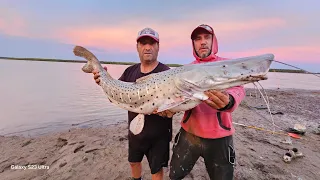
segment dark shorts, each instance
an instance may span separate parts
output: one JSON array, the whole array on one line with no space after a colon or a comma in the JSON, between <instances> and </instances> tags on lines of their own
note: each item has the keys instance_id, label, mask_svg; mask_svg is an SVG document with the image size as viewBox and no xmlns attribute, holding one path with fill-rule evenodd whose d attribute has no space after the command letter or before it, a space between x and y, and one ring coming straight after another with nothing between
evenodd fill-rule
<instances>
[{"instance_id":1,"label":"dark shorts","mask_svg":"<svg viewBox=\"0 0 320 180\"><path fill-rule=\"evenodd\" d=\"M170 149L170 142L168 138L166 137L163 138L151 139L139 141L130 141L129 139L129 152L128 161L131 162L141 162L143 158L144 155L146 155L152 175L158 172L163 168L161 167L167 167L168 165Z\"/></svg>"},{"instance_id":2,"label":"dark shorts","mask_svg":"<svg viewBox=\"0 0 320 180\"><path fill-rule=\"evenodd\" d=\"M188 174L189 174L199 157L203 157L207 172L208 172L210 179L221 180L232 180L233 176L235 160L235 152L233 146L233 140L232 136L216 139L209 139L201 138L187 132L183 128L182 127L176 136L175 141L173 147L173 153L172 158L170 164L170 172L169 176L171 180L180 180L184 178Z\"/></svg>"}]
</instances>

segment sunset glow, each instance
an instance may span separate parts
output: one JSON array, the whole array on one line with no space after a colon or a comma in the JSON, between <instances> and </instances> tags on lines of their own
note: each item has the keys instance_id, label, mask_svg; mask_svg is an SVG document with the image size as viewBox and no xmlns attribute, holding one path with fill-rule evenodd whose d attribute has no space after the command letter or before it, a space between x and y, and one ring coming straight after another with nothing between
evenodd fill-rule
<instances>
[{"instance_id":1,"label":"sunset glow","mask_svg":"<svg viewBox=\"0 0 320 180\"><path fill-rule=\"evenodd\" d=\"M320 14L314 7L320 5L316 0L308 4L308 11L300 9L300 1L264 2L248 1L249 6L234 2L220 2L202 1L207 5L202 9L194 9L194 4L185 2L182 6L180 1L172 3L165 1L161 7L158 2L150 5L137 5L130 1L121 4L105 3L94 1L77 3L65 2L48 2L38 5L35 0L17 1L6 1L1 2L0 15L0 46L6 50L0 56L21 57L41 57L45 58L58 57L64 59L77 59L71 54L69 45L82 45L99 51L99 58L110 61L138 61L136 53L136 40L137 32L145 27L150 27L156 30L160 36L160 47L159 60L168 63L176 63L185 64L193 61L190 33L197 25L204 23L211 25L214 29L219 43L219 56L232 58L269 53L274 53L276 58L284 62L304 65L308 64L309 70L319 72L320 45L319 24L316 19ZM26 50L23 45L31 42L32 50ZM44 54L39 54L36 49L43 49L43 52L52 52Z\"/></svg>"}]
</instances>

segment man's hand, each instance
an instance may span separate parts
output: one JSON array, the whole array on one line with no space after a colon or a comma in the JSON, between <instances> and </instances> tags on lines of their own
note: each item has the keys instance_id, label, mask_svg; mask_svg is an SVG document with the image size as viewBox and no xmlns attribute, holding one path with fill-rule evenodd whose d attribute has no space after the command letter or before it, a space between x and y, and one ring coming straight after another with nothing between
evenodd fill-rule
<instances>
[{"instance_id":1,"label":"man's hand","mask_svg":"<svg viewBox=\"0 0 320 180\"><path fill-rule=\"evenodd\" d=\"M95 82L99 85L100 81L99 76L100 78L100 75L98 71L96 70L95 69L92 73L94 74L94 78ZM107 70L107 67L104 67L105 70Z\"/></svg>"},{"instance_id":2,"label":"man's hand","mask_svg":"<svg viewBox=\"0 0 320 180\"><path fill-rule=\"evenodd\" d=\"M163 117L172 118L175 113L168 110L163 111L161 112L157 112L157 110L154 110L153 114L156 114Z\"/></svg>"},{"instance_id":3,"label":"man's hand","mask_svg":"<svg viewBox=\"0 0 320 180\"><path fill-rule=\"evenodd\" d=\"M209 99L204 101L210 106L215 109L221 109L228 105L230 100L229 99L229 95L228 93L215 90L209 90L205 92L204 92L209 98Z\"/></svg>"}]
</instances>

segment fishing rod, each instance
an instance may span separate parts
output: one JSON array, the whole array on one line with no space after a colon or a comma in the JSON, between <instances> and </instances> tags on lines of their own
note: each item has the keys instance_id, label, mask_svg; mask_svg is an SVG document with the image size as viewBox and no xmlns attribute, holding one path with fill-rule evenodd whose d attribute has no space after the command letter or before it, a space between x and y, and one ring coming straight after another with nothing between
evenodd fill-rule
<instances>
[{"instance_id":1,"label":"fishing rod","mask_svg":"<svg viewBox=\"0 0 320 180\"><path fill-rule=\"evenodd\" d=\"M317 73L313 73L305 70L292 65L282 62L276 60L272 60L275 62L289 66L303 71L309 74L315 75L316 76L320 78L319 74L318 76Z\"/></svg>"},{"instance_id":2,"label":"fishing rod","mask_svg":"<svg viewBox=\"0 0 320 180\"><path fill-rule=\"evenodd\" d=\"M268 132L274 134L283 135L288 136L288 134L280 132L270 130L259 127L248 125L243 124L239 123L233 122L233 124L245 127L254 129L263 131Z\"/></svg>"},{"instance_id":3,"label":"fishing rod","mask_svg":"<svg viewBox=\"0 0 320 180\"><path fill-rule=\"evenodd\" d=\"M293 133L285 133L274 131L273 131L259 127L254 126L250 125L247 125L239 123L233 122L233 124L248 128L250 128L266 132L273 134L281 135L285 136L289 136L297 139L306 139L301 137L297 134Z\"/></svg>"}]
</instances>

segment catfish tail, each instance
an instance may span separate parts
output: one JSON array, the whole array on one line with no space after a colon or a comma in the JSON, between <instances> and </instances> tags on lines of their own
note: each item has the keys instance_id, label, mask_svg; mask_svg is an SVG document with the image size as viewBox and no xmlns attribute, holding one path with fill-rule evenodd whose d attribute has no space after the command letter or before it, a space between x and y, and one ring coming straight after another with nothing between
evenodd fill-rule
<instances>
[{"instance_id":1,"label":"catfish tail","mask_svg":"<svg viewBox=\"0 0 320 180\"><path fill-rule=\"evenodd\" d=\"M85 58L88 62L82 67L82 70L87 73L92 73L94 69L99 68L99 70L103 68L102 67L99 62L95 55L85 48L80 46L75 46L73 50L73 53L77 56Z\"/></svg>"}]
</instances>

